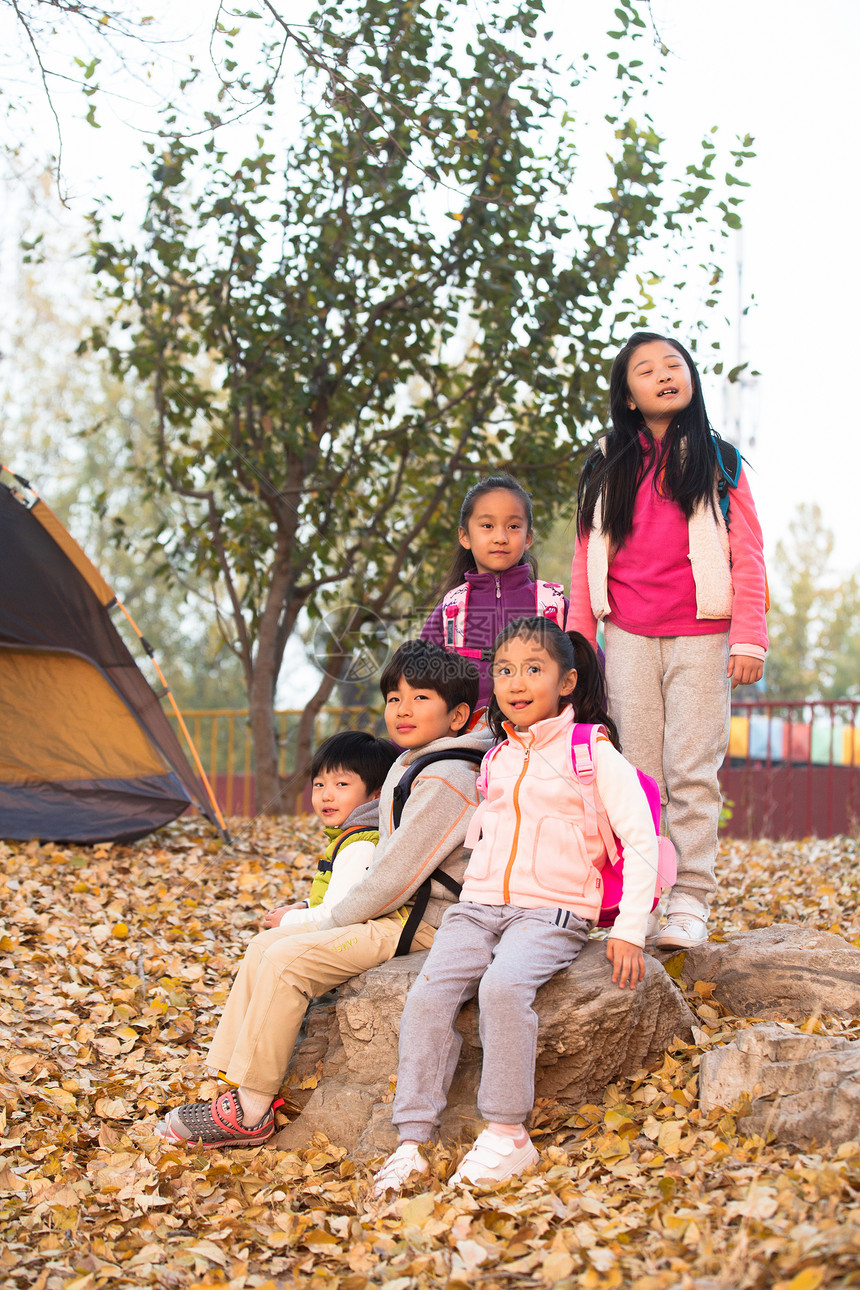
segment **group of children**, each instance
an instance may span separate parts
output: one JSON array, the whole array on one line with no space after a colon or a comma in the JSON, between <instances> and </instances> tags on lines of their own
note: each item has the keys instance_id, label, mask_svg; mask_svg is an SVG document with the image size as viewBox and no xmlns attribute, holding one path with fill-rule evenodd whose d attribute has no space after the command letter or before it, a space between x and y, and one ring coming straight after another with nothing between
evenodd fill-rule
<instances>
[{"instance_id":1,"label":"group of children","mask_svg":"<svg viewBox=\"0 0 860 1290\"><path fill-rule=\"evenodd\" d=\"M525 1124L532 1108L538 1019L532 1004L539 986L577 959L600 913L605 843L592 823L574 762L574 731L592 727L594 802L624 846L624 893L605 947L613 984L633 990L645 974L644 946L690 947L704 940L715 879L720 793L716 775L728 743L730 687L760 679L766 647L766 588L760 527L742 470L732 486L726 518L717 452L693 359L676 340L638 332L614 361L610 384L612 427L583 470L569 606L557 586L540 582L528 559L533 520L528 495L510 476L491 477L469 490L460 513L457 562L423 633L397 650L381 676L386 730L396 748L357 731L334 736L317 752L312 769L313 805L327 832L328 848L307 902L270 911L245 953L207 1058L231 1086L211 1101L179 1106L158 1127L167 1139L217 1146L262 1144L272 1136L277 1097L310 999L401 952L431 950L403 1010L394 1119L401 1141L375 1178L377 1196L428 1172L420 1146L436 1133L459 1055L458 1011L477 994L483 1061L478 1107L487 1124L456 1169L454 1186L512 1177L538 1161ZM662 929L651 923L659 845L636 767L655 777L679 864ZM598 622L605 623L605 672L596 652Z\"/></svg>"}]
</instances>

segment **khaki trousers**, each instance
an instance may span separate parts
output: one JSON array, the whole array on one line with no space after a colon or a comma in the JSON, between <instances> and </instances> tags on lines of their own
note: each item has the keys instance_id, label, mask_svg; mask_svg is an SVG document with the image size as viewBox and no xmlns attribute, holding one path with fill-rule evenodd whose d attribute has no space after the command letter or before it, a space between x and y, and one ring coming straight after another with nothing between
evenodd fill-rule
<instances>
[{"instance_id":1,"label":"khaki trousers","mask_svg":"<svg viewBox=\"0 0 860 1290\"><path fill-rule=\"evenodd\" d=\"M225 1073L230 1082L263 1093L276 1094L281 1086L310 1000L349 979L394 957L404 922L396 912L367 922L324 931L272 928L257 934L251 941L241 963L208 1054L208 1065ZM422 921L413 939L413 950L427 949L431 943L436 929Z\"/></svg>"}]
</instances>

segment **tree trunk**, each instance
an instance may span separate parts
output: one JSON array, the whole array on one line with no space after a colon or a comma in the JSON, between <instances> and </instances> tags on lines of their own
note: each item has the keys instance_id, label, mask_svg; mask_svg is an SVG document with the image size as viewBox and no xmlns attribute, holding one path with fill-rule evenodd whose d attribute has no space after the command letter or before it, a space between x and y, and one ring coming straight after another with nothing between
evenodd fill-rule
<instances>
[{"instance_id":1,"label":"tree trunk","mask_svg":"<svg viewBox=\"0 0 860 1290\"><path fill-rule=\"evenodd\" d=\"M295 768L293 774L283 784L284 813L295 814L299 812L304 784L308 774L312 757L312 746L315 720L327 700L338 683L339 676L327 673L323 678L317 691L304 709L297 728L295 748Z\"/></svg>"},{"instance_id":2,"label":"tree trunk","mask_svg":"<svg viewBox=\"0 0 860 1290\"><path fill-rule=\"evenodd\" d=\"M287 808L283 794L283 787L278 768L278 754L271 677L262 675L259 666L255 671L249 691L249 707L252 745L253 749L257 814L274 815L286 813Z\"/></svg>"}]
</instances>

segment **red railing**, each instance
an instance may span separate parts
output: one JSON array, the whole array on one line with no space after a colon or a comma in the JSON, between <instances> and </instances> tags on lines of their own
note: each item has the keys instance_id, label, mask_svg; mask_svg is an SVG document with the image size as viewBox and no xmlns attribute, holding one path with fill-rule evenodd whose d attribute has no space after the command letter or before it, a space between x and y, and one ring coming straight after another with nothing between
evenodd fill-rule
<instances>
[{"instance_id":1,"label":"red railing","mask_svg":"<svg viewBox=\"0 0 860 1290\"><path fill-rule=\"evenodd\" d=\"M860 699L809 703L742 703L734 705L729 750L720 774L725 802L723 830L727 836L782 839L857 833L860 819ZM228 815L255 815L257 808L247 711L224 709L188 712L185 716L221 808ZM316 742L339 727L372 728L377 715L363 708L340 708L321 711L315 734ZM290 752L299 711L277 712L281 774L291 770ZM310 810L309 793L304 800L305 809Z\"/></svg>"},{"instance_id":2,"label":"red railing","mask_svg":"<svg viewBox=\"0 0 860 1290\"><path fill-rule=\"evenodd\" d=\"M788 704L775 702L740 703L733 706L729 751L719 776L727 806L723 832L732 837L795 839L810 836L856 835L860 826L860 700L838 700Z\"/></svg>"}]
</instances>

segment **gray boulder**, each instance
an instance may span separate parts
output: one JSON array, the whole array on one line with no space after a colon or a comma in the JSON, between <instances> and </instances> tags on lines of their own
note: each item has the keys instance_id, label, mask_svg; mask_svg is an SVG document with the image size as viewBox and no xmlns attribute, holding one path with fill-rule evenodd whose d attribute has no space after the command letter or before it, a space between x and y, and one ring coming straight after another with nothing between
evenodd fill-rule
<instances>
[{"instance_id":1,"label":"gray boulder","mask_svg":"<svg viewBox=\"0 0 860 1290\"><path fill-rule=\"evenodd\" d=\"M860 950L839 936L791 925L776 924L767 928L730 935L725 942L710 941L685 953L681 979L688 985L701 981L715 983L714 998L734 1016L799 1021L818 1015L860 1016Z\"/></svg>"},{"instance_id":2,"label":"gray boulder","mask_svg":"<svg viewBox=\"0 0 860 1290\"><path fill-rule=\"evenodd\" d=\"M745 1133L764 1136L771 1131L778 1142L800 1146L836 1147L843 1142L860 1140L860 1042L802 1032L786 1025L765 1024L740 1032L730 1044L710 1051L702 1057L699 1072L699 1102L706 1112L719 1106L731 1109L743 1100L737 1123Z\"/></svg>"},{"instance_id":3,"label":"gray boulder","mask_svg":"<svg viewBox=\"0 0 860 1290\"><path fill-rule=\"evenodd\" d=\"M290 1070L292 1084L317 1079L299 1117L279 1133L273 1144L281 1148L304 1147L316 1131L362 1158L392 1149L397 1139L391 1123L392 1082L397 1072L397 1039L404 1000L427 955L418 952L363 973L339 988L336 1005L327 1000L311 1009L306 1039L300 1044ZM679 990L657 962L646 955L646 979L633 991L613 986L603 942L591 940L575 964L549 981L538 993L536 1005L540 1020L535 1094L575 1105L601 1096L607 1084L658 1060L675 1037L689 1039L694 1019ZM465 1041L442 1127L444 1137L454 1137L479 1125L476 1098L482 1060L475 1002L465 1005L457 1023Z\"/></svg>"}]
</instances>

